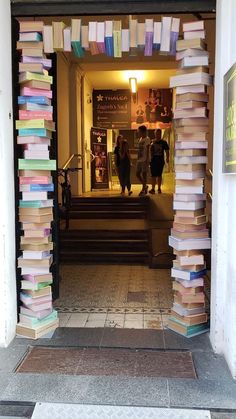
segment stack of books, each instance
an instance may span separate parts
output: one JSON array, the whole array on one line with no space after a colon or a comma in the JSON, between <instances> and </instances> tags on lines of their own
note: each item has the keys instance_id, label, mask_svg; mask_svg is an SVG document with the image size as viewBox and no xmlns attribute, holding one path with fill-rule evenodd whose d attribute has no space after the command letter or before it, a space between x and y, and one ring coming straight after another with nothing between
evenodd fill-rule
<instances>
[{"instance_id":1,"label":"stack of books","mask_svg":"<svg viewBox=\"0 0 236 419\"><path fill-rule=\"evenodd\" d=\"M57 51L73 52L77 57L83 57L86 51L90 51L91 55L105 54L110 57L121 58L123 53L127 53L131 55L137 55L138 51L143 51L144 56L152 56L155 51L159 51L160 54L175 55L176 51L176 44L179 34L180 18L163 17L161 21L157 22L152 19L146 19L144 23L130 17L128 27L122 27L122 20L91 21L86 25L83 24L81 19L71 19L71 23L68 27L62 22L52 22L52 25L44 25L42 31L43 37L38 39L39 47L44 50L44 53L51 53Z\"/></svg>"},{"instance_id":2,"label":"stack of books","mask_svg":"<svg viewBox=\"0 0 236 419\"><path fill-rule=\"evenodd\" d=\"M209 74L208 65L209 56L206 49L204 24L203 20L183 24L184 39L176 42L176 56L179 66L177 74L170 79L170 87L176 88L176 105L174 113L175 133L175 174L176 180L173 204L175 212L173 227L169 239L169 245L173 247L176 258L173 262L173 267L170 274L174 279L173 283L174 299L171 315L168 322L168 328L187 337L194 336L209 329L208 317L206 313L204 287L204 278L206 274L206 267L204 253L205 249L210 249L211 243L207 226L207 217L205 213L206 197L204 190L204 182L207 160L207 154L208 113L207 106L208 100L207 87L213 82Z\"/></svg>"},{"instance_id":3,"label":"stack of books","mask_svg":"<svg viewBox=\"0 0 236 419\"><path fill-rule=\"evenodd\" d=\"M20 248L21 254L18 258L17 265L21 272L20 310L19 319L16 329L17 335L36 339L54 330L58 325L58 316L52 305L52 292L51 287L53 280L51 269L53 261L53 244L51 231L53 219L53 200L51 194L54 190L54 186L51 171L56 170L56 160L50 160L50 148L52 133L55 129L55 125L53 121L52 92L51 88L53 81L52 77L48 74L52 64L50 59L45 56L42 38L44 31L43 22L35 21L20 22L20 35L17 47L21 52L21 61L19 65L19 74L20 94L18 98L19 110L19 118L16 122L16 128L18 132L17 143L22 147L22 158L18 159L19 187L20 194L19 207L19 222L22 233L20 237ZM57 39L58 50L62 42ZM61 28L56 28L58 33Z\"/></svg>"}]
</instances>

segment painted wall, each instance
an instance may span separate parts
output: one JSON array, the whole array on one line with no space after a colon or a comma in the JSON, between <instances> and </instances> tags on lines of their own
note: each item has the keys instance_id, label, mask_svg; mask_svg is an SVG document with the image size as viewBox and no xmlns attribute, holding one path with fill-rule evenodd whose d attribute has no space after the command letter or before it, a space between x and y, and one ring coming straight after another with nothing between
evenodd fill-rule
<instances>
[{"instance_id":1,"label":"painted wall","mask_svg":"<svg viewBox=\"0 0 236 419\"><path fill-rule=\"evenodd\" d=\"M9 0L1 0L0 27L0 54L1 58L0 73L0 176L2 180L1 185L0 229L0 346L7 346L15 335L16 318L16 289L15 266L15 218L14 195L14 169L13 146L12 100L11 60L11 29L10 6Z\"/></svg>"},{"instance_id":2,"label":"painted wall","mask_svg":"<svg viewBox=\"0 0 236 419\"><path fill-rule=\"evenodd\" d=\"M90 143L90 130L93 125L93 113L92 96L92 92L93 88L89 80L84 76L82 81L83 85L83 99L82 97L83 104L83 108L82 137L83 150L84 160L84 192L87 192L91 190L91 175L90 152L91 148Z\"/></svg>"},{"instance_id":3,"label":"painted wall","mask_svg":"<svg viewBox=\"0 0 236 419\"><path fill-rule=\"evenodd\" d=\"M235 0L217 0L216 44L215 89L214 139L213 162L213 195L212 218L213 223L212 244L212 279L211 302L211 341L215 351L224 354L233 375L236 379L236 267L235 263L236 247L236 219L235 215L236 211L236 175L226 175L222 174L222 152L223 130L223 76L236 60L235 26L236 4Z\"/></svg>"},{"instance_id":4,"label":"painted wall","mask_svg":"<svg viewBox=\"0 0 236 419\"><path fill-rule=\"evenodd\" d=\"M58 128L58 166L61 168L70 155L70 144L69 111L69 77L70 65L65 55L60 52L57 56L57 99L58 107L57 105Z\"/></svg>"}]
</instances>

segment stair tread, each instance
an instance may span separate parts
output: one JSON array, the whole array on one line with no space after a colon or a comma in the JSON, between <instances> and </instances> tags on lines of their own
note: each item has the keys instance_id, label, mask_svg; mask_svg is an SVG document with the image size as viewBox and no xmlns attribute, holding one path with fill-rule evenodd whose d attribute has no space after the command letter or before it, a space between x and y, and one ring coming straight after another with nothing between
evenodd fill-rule
<instances>
[{"instance_id":1,"label":"stair tread","mask_svg":"<svg viewBox=\"0 0 236 419\"><path fill-rule=\"evenodd\" d=\"M129 256L134 255L149 255L149 252L147 251L140 251L138 250L134 252L127 251L120 252L122 251L99 251L95 250L83 251L78 250L78 252L74 251L72 251L69 249L68 248L68 253L66 249L61 250L61 254L67 254L67 253L71 255L76 254L86 254L84 255L90 254L94 254L99 255L99 254L103 255L107 254L108 255L125 255Z\"/></svg>"}]
</instances>

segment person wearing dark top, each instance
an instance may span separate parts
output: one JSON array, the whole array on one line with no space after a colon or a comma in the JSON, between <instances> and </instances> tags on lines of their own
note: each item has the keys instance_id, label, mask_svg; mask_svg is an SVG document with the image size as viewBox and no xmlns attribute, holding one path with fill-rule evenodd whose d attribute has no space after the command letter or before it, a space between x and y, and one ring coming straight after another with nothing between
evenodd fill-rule
<instances>
[{"instance_id":1,"label":"person wearing dark top","mask_svg":"<svg viewBox=\"0 0 236 419\"><path fill-rule=\"evenodd\" d=\"M155 187L157 182L158 188L158 193L161 193L162 175L163 170L165 163L165 155L166 157L166 162L169 163L169 147L167 143L167 142L162 139L162 133L161 129L157 129L155 132L155 139L152 143L150 148L150 152L151 158L150 165L152 181L152 189L148 192L151 194L155 194Z\"/></svg>"},{"instance_id":2,"label":"person wearing dark top","mask_svg":"<svg viewBox=\"0 0 236 419\"><path fill-rule=\"evenodd\" d=\"M115 163L118 178L121 186L120 177L120 151L121 143L123 139L123 136L121 135L119 135L117 136L116 145L114 149Z\"/></svg>"},{"instance_id":3,"label":"person wearing dark top","mask_svg":"<svg viewBox=\"0 0 236 419\"><path fill-rule=\"evenodd\" d=\"M130 165L131 167L130 159L129 148L127 140L123 140L121 141L120 152L120 164L119 168L120 176L120 181L122 190L121 194L124 195L125 193L125 189L127 188L129 197L132 193L131 189L130 174Z\"/></svg>"}]
</instances>

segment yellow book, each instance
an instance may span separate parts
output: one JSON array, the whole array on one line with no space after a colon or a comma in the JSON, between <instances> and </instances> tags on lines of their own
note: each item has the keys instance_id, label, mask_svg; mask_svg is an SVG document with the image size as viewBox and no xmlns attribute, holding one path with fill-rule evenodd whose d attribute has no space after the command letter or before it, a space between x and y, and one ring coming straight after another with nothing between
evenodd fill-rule
<instances>
[{"instance_id":1,"label":"yellow book","mask_svg":"<svg viewBox=\"0 0 236 419\"><path fill-rule=\"evenodd\" d=\"M121 43L121 21L114 21L113 24L113 37L114 53L114 57L120 58L121 56L122 58Z\"/></svg>"},{"instance_id":2,"label":"yellow book","mask_svg":"<svg viewBox=\"0 0 236 419\"><path fill-rule=\"evenodd\" d=\"M55 130L55 123L51 121L49 121L42 119L33 119L31 120L17 120L16 123L16 129L39 128L44 128L48 130L53 131Z\"/></svg>"},{"instance_id":3,"label":"yellow book","mask_svg":"<svg viewBox=\"0 0 236 419\"><path fill-rule=\"evenodd\" d=\"M52 84L53 80L52 76L51 76L44 74L39 74L27 71L22 73L19 76L19 83L21 83L27 81L35 80L44 82Z\"/></svg>"},{"instance_id":4,"label":"yellow book","mask_svg":"<svg viewBox=\"0 0 236 419\"><path fill-rule=\"evenodd\" d=\"M62 22L52 22L53 30L53 49L56 50L64 50L64 40L63 31L66 25Z\"/></svg>"}]
</instances>

